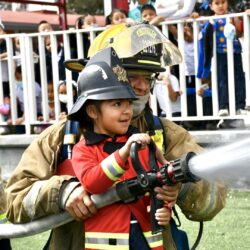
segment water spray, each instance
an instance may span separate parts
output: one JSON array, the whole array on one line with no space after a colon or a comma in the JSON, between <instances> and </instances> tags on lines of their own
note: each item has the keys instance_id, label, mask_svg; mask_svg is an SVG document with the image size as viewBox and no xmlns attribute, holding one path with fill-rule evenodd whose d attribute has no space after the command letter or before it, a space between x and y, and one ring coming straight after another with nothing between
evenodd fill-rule
<instances>
[{"instance_id":1,"label":"water spray","mask_svg":"<svg viewBox=\"0 0 250 250\"><path fill-rule=\"evenodd\" d=\"M200 154L190 159L189 166L190 171L195 175L200 177L209 181L222 181L230 185L240 181L249 181L250 177L250 138L238 141L231 144L215 148L206 152Z\"/></svg>"}]
</instances>

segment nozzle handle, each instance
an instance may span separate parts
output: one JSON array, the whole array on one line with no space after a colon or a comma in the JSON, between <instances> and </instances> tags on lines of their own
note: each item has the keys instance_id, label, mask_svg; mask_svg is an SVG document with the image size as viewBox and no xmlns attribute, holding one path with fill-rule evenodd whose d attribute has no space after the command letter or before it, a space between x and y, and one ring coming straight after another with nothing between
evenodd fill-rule
<instances>
[{"instance_id":1,"label":"nozzle handle","mask_svg":"<svg viewBox=\"0 0 250 250\"><path fill-rule=\"evenodd\" d=\"M152 234L155 234L164 231L165 227L158 224L158 222L155 217L156 210L163 207L164 204L163 201L160 200L156 198L156 194L155 192L151 192L151 211L150 209L151 224Z\"/></svg>"}]
</instances>

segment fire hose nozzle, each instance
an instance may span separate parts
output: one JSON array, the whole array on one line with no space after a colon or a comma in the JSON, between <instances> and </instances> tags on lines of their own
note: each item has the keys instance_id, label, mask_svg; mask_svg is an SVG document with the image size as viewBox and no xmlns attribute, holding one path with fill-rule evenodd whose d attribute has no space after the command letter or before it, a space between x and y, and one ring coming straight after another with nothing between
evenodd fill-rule
<instances>
[{"instance_id":1,"label":"fire hose nozzle","mask_svg":"<svg viewBox=\"0 0 250 250\"><path fill-rule=\"evenodd\" d=\"M173 169L173 177L176 182L180 182L184 183L189 182L196 182L200 180L200 177L199 177L195 175L190 171L189 164L190 159L194 157L196 155L194 152L190 152L188 153L183 155L178 159L175 162L174 160L172 165Z\"/></svg>"},{"instance_id":2,"label":"fire hose nozzle","mask_svg":"<svg viewBox=\"0 0 250 250\"><path fill-rule=\"evenodd\" d=\"M179 158L175 160L170 162L171 163L165 165L160 169L161 177L163 181L163 183L168 185L172 185L178 182L184 183L191 182L196 182L200 180L200 177L199 177L195 175L190 171L189 164L190 159L196 155L196 154L192 152L188 152L188 153L183 155Z\"/></svg>"}]
</instances>

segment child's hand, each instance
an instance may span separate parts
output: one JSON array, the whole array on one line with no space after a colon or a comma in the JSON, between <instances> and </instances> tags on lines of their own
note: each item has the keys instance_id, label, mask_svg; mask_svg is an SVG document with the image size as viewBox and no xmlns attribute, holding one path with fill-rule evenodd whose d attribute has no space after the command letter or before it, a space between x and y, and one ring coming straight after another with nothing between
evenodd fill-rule
<instances>
[{"instance_id":1,"label":"child's hand","mask_svg":"<svg viewBox=\"0 0 250 250\"><path fill-rule=\"evenodd\" d=\"M135 134L131 135L126 143L127 147L128 145L129 150L130 150L132 143L135 142L139 143L141 145L141 149L144 149L147 145L148 144L149 144L151 139L149 135L145 133L137 133L139 134Z\"/></svg>"},{"instance_id":2,"label":"child's hand","mask_svg":"<svg viewBox=\"0 0 250 250\"><path fill-rule=\"evenodd\" d=\"M137 143L141 144L141 149L143 149L149 144L151 139L149 135L145 133L137 133L139 134L135 134L131 135L125 145L119 150L119 154L123 162L126 162L127 159L130 154L130 152L131 146L133 142L137 142Z\"/></svg>"},{"instance_id":3,"label":"child's hand","mask_svg":"<svg viewBox=\"0 0 250 250\"><path fill-rule=\"evenodd\" d=\"M171 211L172 211L171 209L167 207L164 207L156 210L155 217L158 222L158 224L164 226L168 224L171 218Z\"/></svg>"}]
</instances>

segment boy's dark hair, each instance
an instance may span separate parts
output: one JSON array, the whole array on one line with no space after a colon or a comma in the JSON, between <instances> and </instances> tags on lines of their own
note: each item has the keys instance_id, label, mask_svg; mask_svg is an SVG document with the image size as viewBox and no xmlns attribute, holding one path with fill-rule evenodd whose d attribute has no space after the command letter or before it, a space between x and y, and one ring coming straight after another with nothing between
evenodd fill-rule
<instances>
[{"instance_id":1,"label":"boy's dark hair","mask_svg":"<svg viewBox=\"0 0 250 250\"><path fill-rule=\"evenodd\" d=\"M198 3L198 2L195 4L194 11L198 13L199 13L200 16L210 16L214 15L214 12L210 9L210 5L212 2L212 0L206 0L204 1L202 2L204 3Z\"/></svg>"},{"instance_id":2,"label":"boy's dark hair","mask_svg":"<svg viewBox=\"0 0 250 250\"><path fill-rule=\"evenodd\" d=\"M141 13L143 13L143 11L147 10L151 10L155 12L156 14L156 10L154 6L150 4L146 4L144 5L143 5L141 9Z\"/></svg>"}]
</instances>

